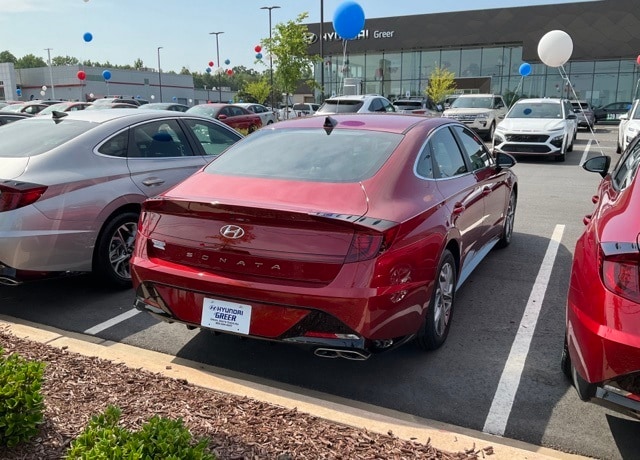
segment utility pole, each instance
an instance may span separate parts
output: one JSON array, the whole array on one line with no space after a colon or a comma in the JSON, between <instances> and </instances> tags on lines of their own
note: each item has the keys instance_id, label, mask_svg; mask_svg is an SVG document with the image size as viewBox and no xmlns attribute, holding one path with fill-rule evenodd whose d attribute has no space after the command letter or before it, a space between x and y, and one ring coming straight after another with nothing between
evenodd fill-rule
<instances>
[{"instance_id":1,"label":"utility pole","mask_svg":"<svg viewBox=\"0 0 640 460\"><path fill-rule=\"evenodd\" d=\"M212 32L208 33L211 35L215 35L216 39L216 58L218 67L217 71L218 75L218 83L219 101L217 102L222 102L221 95L221 69L219 53L219 44L218 37L219 35L225 33L223 32Z\"/></svg>"},{"instance_id":2,"label":"utility pole","mask_svg":"<svg viewBox=\"0 0 640 460\"><path fill-rule=\"evenodd\" d=\"M48 55L48 62L50 78L50 82L52 93L52 99L55 100L55 91L53 79L52 68L50 52L53 48L46 48L45 50L47 51Z\"/></svg>"},{"instance_id":3,"label":"utility pole","mask_svg":"<svg viewBox=\"0 0 640 460\"><path fill-rule=\"evenodd\" d=\"M273 58L271 50L272 30L272 10L281 8L279 6L266 6L259 9L265 9L269 11L269 38L270 42L269 51L270 76L270 85L271 89L270 93L271 97L271 109L274 110L273 87Z\"/></svg>"},{"instance_id":4,"label":"utility pole","mask_svg":"<svg viewBox=\"0 0 640 460\"><path fill-rule=\"evenodd\" d=\"M161 46L157 48L157 54L158 68L159 84L159 88L160 102L163 102L162 97L162 87L161 76L162 70L161 72L160 55L160 50L164 48Z\"/></svg>"}]
</instances>

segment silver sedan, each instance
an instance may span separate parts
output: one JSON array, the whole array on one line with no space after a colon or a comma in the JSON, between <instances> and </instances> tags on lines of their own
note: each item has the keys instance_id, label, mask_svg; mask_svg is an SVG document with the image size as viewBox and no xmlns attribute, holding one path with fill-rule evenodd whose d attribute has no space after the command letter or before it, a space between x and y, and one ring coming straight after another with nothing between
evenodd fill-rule
<instances>
[{"instance_id":1,"label":"silver sedan","mask_svg":"<svg viewBox=\"0 0 640 460\"><path fill-rule=\"evenodd\" d=\"M30 118L0 127L0 283L13 285L29 279L57 274L93 271L109 284L121 287L130 286L129 260L134 244L140 205L147 198L167 190L213 160L229 146L241 139L242 135L217 120L176 112L113 109L105 111L55 112L50 116Z\"/></svg>"}]
</instances>

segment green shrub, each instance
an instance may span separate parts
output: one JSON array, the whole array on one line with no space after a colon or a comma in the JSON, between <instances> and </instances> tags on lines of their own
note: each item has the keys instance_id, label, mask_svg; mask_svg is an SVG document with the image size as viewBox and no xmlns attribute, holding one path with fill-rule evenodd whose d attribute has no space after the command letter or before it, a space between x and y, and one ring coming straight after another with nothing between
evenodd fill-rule
<instances>
[{"instance_id":1,"label":"green shrub","mask_svg":"<svg viewBox=\"0 0 640 460\"><path fill-rule=\"evenodd\" d=\"M208 441L203 439L194 444L190 433L183 424L182 420L171 420L155 416L142 426L140 431L133 432L118 426L121 413L120 409L114 406L109 406L103 414L93 417L84 431L72 443L66 454L66 459L71 460L79 459L88 460L117 460L121 459L134 460L160 459L165 460L215 460L214 456L206 452Z\"/></svg>"},{"instance_id":2,"label":"green shrub","mask_svg":"<svg viewBox=\"0 0 640 460\"><path fill-rule=\"evenodd\" d=\"M4 358L2 349L0 349L0 446L13 447L20 443L28 440L37 434L39 425L43 422L44 400L41 389L45 364L37 361L28 361L14 353Z\"/></svg>"}]
</instances>

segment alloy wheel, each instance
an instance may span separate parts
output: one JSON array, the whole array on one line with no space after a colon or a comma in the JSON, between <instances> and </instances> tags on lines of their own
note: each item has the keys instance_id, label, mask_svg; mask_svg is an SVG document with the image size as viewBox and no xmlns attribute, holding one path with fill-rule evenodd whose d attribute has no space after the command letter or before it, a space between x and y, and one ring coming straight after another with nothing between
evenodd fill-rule
<instances>
[{"instance_id":1,"label":"alloy wheel","mask_svg":"<svg viewBox=\"0 0 640 460\"><path fill-rule=\"evenodd\" d=\"M450 319L453 302L454 284L454 269L450 263L447 263L442 266L437 280L436 291L433 304L434 312L433 318L434 322L434 329L438 337L442 337L445 333Z\"/></svg>"},{"instance_id":2,"label":"alloy wheel","mask_svg":"<svg viewBox=\"0 0 640 460\"><path fill-rule=\"evenodd\" d=\"M131 279L130 267L129 263L133 252L137 228L137 224L132 222L126 222L115 229L110 239L108 252L110 265L115 274L122 278Z\"/></svg>"}]
</instances>

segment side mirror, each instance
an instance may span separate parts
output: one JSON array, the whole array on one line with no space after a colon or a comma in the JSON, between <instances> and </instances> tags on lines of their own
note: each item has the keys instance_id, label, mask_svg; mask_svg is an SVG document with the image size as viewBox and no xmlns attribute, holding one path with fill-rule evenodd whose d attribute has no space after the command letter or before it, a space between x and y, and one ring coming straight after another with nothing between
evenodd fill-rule
<instances>
[{"instance_id":1,"label":"side mirror","mask_svg":"<svg viewBox=\"0 0 640 460\"><path fill-rule=\"evenodd\" d=\"M620 115L619 120L628 120L629 116L628 118L628 114L622 114L624 115Z\"/></svg>"},{"instance_id":2,"label":"side mirror","mask_svg":"<svg viewBox=\"0 0 640 460\"><path fill-rule=\"evenodd\" d=\"M598 157L593 157L586 161L582 166L586 171L598 173L600 174L602 178L606 177L608 173L611 162L611 157L607 156L596 156Z\"/></svg>"},{"instance_id":3,"label":"side mirror","mask_svg":"<svg viewBox=\"0 0 640 460\"><path fill-rule=\"evenodd\" d=\"M224 120L228 118L227 115L221 114L216 118L219 120Z\"/></svg>"},{"instance_id":4,"label":"side mirror","mask_svg":"<svg viewBox=\"0 0 640 460\"><path fill-rule=\"evenodd\" d=\"M508 154L500 152L498 152L495 157L497 165L499 169L511 168L512 167L516 164L516 161L514 157Z\"/></svg>"}]
</instances>

